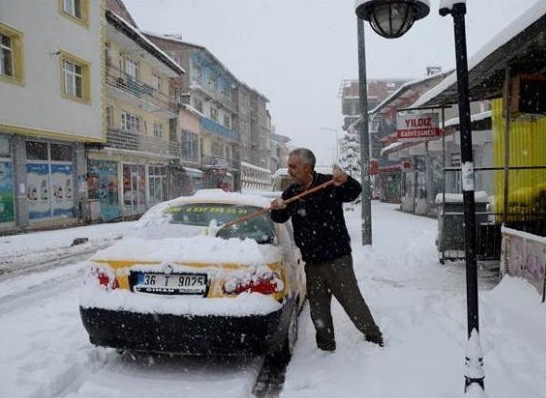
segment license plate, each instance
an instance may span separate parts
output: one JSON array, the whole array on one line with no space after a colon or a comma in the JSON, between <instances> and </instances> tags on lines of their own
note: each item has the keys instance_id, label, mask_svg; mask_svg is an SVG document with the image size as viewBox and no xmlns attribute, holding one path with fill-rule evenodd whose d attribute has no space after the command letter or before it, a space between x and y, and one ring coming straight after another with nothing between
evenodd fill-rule
<instances>
[{"instance_id":1,"label":"license plate","mask_svg":"<svg viewBox=\"0 0 546 398\"><path fill-rule=\"evenodd\" d=\"M205 293L207 285L207 274L183 273L170 274L154 273L139 273L138 276L137 283L134 287L134 291L161 294L185 294L202 295Z\"/></svg>"}]
</instances>

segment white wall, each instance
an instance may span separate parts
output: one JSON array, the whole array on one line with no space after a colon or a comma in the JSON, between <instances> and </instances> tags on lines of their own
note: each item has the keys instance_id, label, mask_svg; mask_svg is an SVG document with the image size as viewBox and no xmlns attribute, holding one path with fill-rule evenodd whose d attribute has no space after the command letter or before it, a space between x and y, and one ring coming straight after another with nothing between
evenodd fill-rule
<instances>
[{"instance_id":1,"label":"white wall","mask_svg":"<svg viewBox=\"0 0 546 398\"><path fill-rule=\"evenodd\" d=\"M41 0L30 3L26 1L0 1L0 20L11 27L23 32L23 48L24 86L0 82L0 124L59 133L59 138L68 138L64 134L97 140L103 138L102 123L101 66L102 52L101 36L102 12L102 1L89 0L89 26L85 27L61 15L58 0ZM56 53L60 49L90 62L91 75L90 84L90 104L76 102L62 97L61 92L59 57Z\"/></svg>"}]
</instances>

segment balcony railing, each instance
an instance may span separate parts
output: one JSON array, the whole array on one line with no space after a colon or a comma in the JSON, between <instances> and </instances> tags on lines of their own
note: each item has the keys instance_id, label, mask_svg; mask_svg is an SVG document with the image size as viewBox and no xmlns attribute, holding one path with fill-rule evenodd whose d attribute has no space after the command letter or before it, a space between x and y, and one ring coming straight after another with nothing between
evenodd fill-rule
<instances>
[{"instance_id":1,"label":"balcony railing","mask_svg":"<svg viewBox=\"0 0 546 398\"><path fill-rule=\"evenodd\" d=\"M201 117L200 120L201 127L205 130L220 136L226 138L233 140L238 140L237 134L233 131L214 121L210 119L205 117Z\"/></svg>"},{"instance_id":2,"label":"balcony railing","mask_svg":"<svg viewBox=\"0 0 546 398\"><path fill-rule=\"evenodd\" d=\"M237 161L233 159L229 159L210 155L202 155L201 157L202 167L208 167L220 169L229 169L236 170L240 167Z\"/></svg>"},{"instance_id":3,"label":"balcony railing","mask_svg":"<svg viewBox=\"0 0 546 398\"><path fill-rule=\"evenodd\" d=\"M190 88L199 90L209 97L217 101L224 106L234 112L237 110L237 105L235 101L228 95L219 91L213 86L204 82L200 79L194 77L192 79Z\"/></svg>"},{"instance_id":4,"label":"balcony railing","mask_svg":"<svg viewBox=\"0 0 546 398\"><path fill-rule=\"evenodd\" d=\"M115 129L108 129L107 134L107 146L114 148L121 149L138 151L164 155L169 157L178 158L180 157L180 146L178 142L166 140L151 136L147 136L137 132Z\"/></svg>"},{"instance_id":5,"label":"balcony railing","mask_svg":"<svg viewBox=\"0 0 546 398\"><path fill-rule=\"evenodd\" d=\"M107 66L105 69L105 80L108 85L116 88L126 93L135 98L144 100L144 105L152 104L153 111L162 110L172 113L177 114L179 107L174 96L169 96L157 91L150 85L125 73L119 69L112 66Z\"/></svg>"}]
</instances>

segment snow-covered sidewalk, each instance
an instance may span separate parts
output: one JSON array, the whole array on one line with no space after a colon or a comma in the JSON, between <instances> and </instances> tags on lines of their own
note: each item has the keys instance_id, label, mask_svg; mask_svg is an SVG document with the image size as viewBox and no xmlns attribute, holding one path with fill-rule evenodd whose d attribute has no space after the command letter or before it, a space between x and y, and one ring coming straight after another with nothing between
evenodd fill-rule
<instances>
[{"instance_id":1,"label":"snow-covered sidewalk","mask_svg":"<svg viewBox=\"0 0 546 398\"><path fill-rule=\"evenodd\" d=\"M401 397L422 398L461 397L463 392L463 368L466 345L466 287L464 262L440 264L434 243L437 229L437 221L397 211L398 206L374 202L372 208L373 246L361 247L360 208L346 214L353 241L353 253L357 277L363 293L386 338L386 347L380 348L364 341L336 301L332 305L338 349L332 354L323 354L314 347L314 331L307 312L303 314L299 340L294 357L288 368L283 397L350 397L397 398ZM490 291L491 286L479 286L481 343L484 352L485 386L488 397L505 398L546 398L546 304L539 303L541 298L534 288L522 280L507 277Z\"/></svg>"},{"instance_id":2,"label":"snow-covered sidewalk","mask_svg":"<svg viewBox=\"0 0 546 398\"><path fill-rule=\"evenodd\" d=\"M386 347L381 348L366 342L334 300L332 307L338 349L328 355L316 349L312 327L307 306L300 316L299 338L293 358L288 367L282 397L347 398L453 398L462 396L464 358L466 346L466 292L464 262L439 264L434 242L437 228L436 220L399 212L396 205L372 202L373 246L361 247L361 215L359 206L345 214L352 237L356 274L365 297L386 338ZM74 281L59 282L62 275L81 273L82 265L75 264L61 269L10 278L0 283L0 329L0 396L46 398L66 393L69 383L79 384L77 380L69 380L74 372L74 379L93 373L107 358L104 350L89 346L77 309ZM535 289L522 280L507 277L491 289L491 282L480 286L480 328L484 362L486 392L490 398L546 398L546 308ZM1 258L32 256L44 251L69 247L75 237L89 237L91 242L112 240L126 234L132 223L119 223L4 237L0 237ZM121 396L130 389L132 367L113 361L107 365L115 370L106 397ZM211 384L200 390L193 390L193 396L223 396L233 377L226 373L221 381L211 373ZM15 302L11 294L23 290L37 295L26 302ZM158 374L156 369L150 371L158 381L177 378L175 373ZM146 368L139 369L139 378L147 379ZM200 370L199 378L203 383L209 377ZM61 309L53 315L49 302ZM59 284L55 289L45 289L51 282ZM57 294L54 302L45 294ZM81 391L70 396L88 396ZM127 378L113 378L121 373Z\"/></svg>"}]
</instances>

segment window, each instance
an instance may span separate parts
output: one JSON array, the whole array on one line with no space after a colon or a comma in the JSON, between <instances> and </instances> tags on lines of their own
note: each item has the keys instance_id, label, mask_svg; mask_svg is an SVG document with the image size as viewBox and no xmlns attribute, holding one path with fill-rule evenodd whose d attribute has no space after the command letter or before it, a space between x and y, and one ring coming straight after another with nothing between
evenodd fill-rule
<instances>
[{"instance_id":1,"label":"window","mask_svg":"<svg viewBox=\"0 0 546 398\"><path fill-rule=\"evenodd\" d=\"M231 129L231 119L229 115L224 115L223 120L225 128L226 126L229 129Z\"/></svg>"},{"instance_id":2,"label":"window","mask_svg":"<svg viewBox=\"0 0 546 398\"><path fill-rule=\"evenodd\" d=\"M88 27L89 19L89 0L60 0L60 8L61 14L72 20L81 24Z\"/></svg>"},{"instance_id":3,"label":"window","mask_svg":"<svg viewBox=\"0 0 546 398\"><path fill-rule=\"evenodd\" d=\"M90 102L90 67L88 62L67 53L61 51L60 56L61 65L62 87L62 93L64 97L75 100L80 100L86 102Z\"/></svg>"},{"instance_id":4,"label":"window","mask_svg":"<svg viewBox=\"0 0 546 398\"><path fill-rule=\"evenodd\" d=\"M192 71L193 73L192 80L197 82L200 83L202 79L202 70L201 66L195 63L193 65Z\"/></svg>"},{"instance_id":5,"label":"window","mask_svg":"<svg viewBox=\"0 0 546 398\"><path fill-rule=\"evenodd\" d=\"M107 106L105 109L106 123L106 127L109 128L113 128L113 107L111 106Z\"/></svg>"},{"instance_id":6,"label":"window","mask_svg":"<svg viewBox=\"0 0 546 398\"><path fill-rule=\"evenodd\" d=\"M69 60L65 60L63 63L64 70L65 88L65 94L71 96L75 96L82 99L83 93L83 84L82 67Z\"/></svg>"},{"instance_id":7,"label":"window","mask_svg":"<svg viewBox=\"0 0 546 398\"><path fill-rule=\"evenodd\" d=\"M210 108L210 118L214 121L218 121L218 113L217 109L213 108Z\"/></svg>"},{"instance_id":8,"label":"window","mask_svg":"<svg viewBox=\"0 0 546 398\"><path fill-rule=\"evenodd\" d=\"M26 155L28 160L49 160L48 149L48 144L43 142L26 141Z\"/></svg>"},{"instance_id":9,"label":"window","mask_svg":"<svg viewBox=\"0 0 546 398\"><path fill-rule=\"evenodd\" d=\"M124 58L124 71L127 77L132 80L136 80L138 77L138 63L133 60L129 58Z\"/></svg>"},{"instance_id":10,"label":"window","mask_svg":"<svg viewBox=\"0 0 546 398\"><path fill-rule=\"evenodd\" d=\"M198 143L199 143L197 134L186 130L182 130L181 147L181 156L183 160L188 161L197 162L199 161L198 152Z\"/></svg>"},{"instance_id":11,"label":"window","mask_svg":"<svg viewBox=\"0 0 546 398\"><path fill-rule=\"evenodd\" d=\"M0 137L0 157L6 158L10 158L11 156L10 140L8 138L4 137Z\"/></svg>"},{"instance_id":12,"label":"window","mask_svg":"<svg viewBox=\"0 0 546 398\"><path fill-rule=\"evenodd\" d=\"M161 139L163 135L162 132L162 125L157 123L154 123L154 137L157 138Z\"/></svg>"},{"instance_id":13,"label":"window","mask_svg":"<svg viewBox=\"0 0 546 398\"><path fill-rule=\"evenodd\" d=\"M203 102L200 100L196 98L194 102L195 102L195 107L199 112L203 112Z\"/></svg>"},{"instance_id":14,"label":"window","mask_svg":"<svg viewBox=\"0 0 546 398\"><path fill-rule=\"evenodd\" d=\"M126 112L122 112L121 117L121 124L122 130L138 133L140 133L141 129L140 122L140 118L137 116L130 114Z\"/></svg>"},{"instance_id":15,"label":"window","mask_svg":"<svg viewBox=\"0 0 546 398\"><path fill-rule=\"evenodd\" d=\"M72 150L70 146L69 145L57 144L52 144L54 143L50 144L51 160L56 161L72 161Z\"/></svg>"},{"instance_id":16,"label":"window","mask_svg":"<svg viewBox=\"0 0 546 398\"><path fill-rule=\"evenodd\" d=\"M165 196L164 196L166 180L165 174L166 174L164 166L154 165L148 165L149 191L149 204L152 205L156 204L165 200Z\"/></svg>"},{"instance_id":17,"label":"window","mask_svg":"<svg viewBox=\"0 0 546 398\"><path fill-rule=\"evenodd\" d=\"M22 49L22 42L23 34L20 32L0 22L0 80L15 83L23 83Z\"/></svg>"},{"instance_id":18,"label":"window","mask_svg":"<svg viewBox=\"0 0 546 398\"><path fill-rule=\"evenodd\" d=\"M219 203L196 203L168 207L164 212L172 214L170 224L181 225L208 226L212 220L216 220L219 224L224 224L249 214L256 212L260 208L233 204ZM262 215L239 223L237 228L223 228L218 236L225 238L239 238L243 239L248 238L263 244L272 243L275 241L275 230L274 225L268 215Z\"/></svg>"},{"instance_id":19,"label":"window","mask_svg":"<svg viewBox=\"0 0 546 398\"><path fill-rule=\"evenodd\" d=\"M213 142L211 146L211 150L212 156L222 158L224 158L224 145L218 142Z\"/></svg>"},{"instance_id":20,"label":"window","mask_svg":"<svg viewBox=\"0 0 546 398\"><path fill-rule=\"evenodd\" d=\"M209 88L216 90L218 82L218 77L214 75L211 75L209 78L208 82Z\"/></svg>"},{"instance_id":21,"label":"window","mask_svg":"<svg viewBox=\"0 0 546 398\"><path fill-rule=\"evenodd\" d=\"M152 73L152 87L153 87L155 92L160 92L161 86L161 80L160 76L154 73L153 75Z\"/></svg>"}]
</instances>

